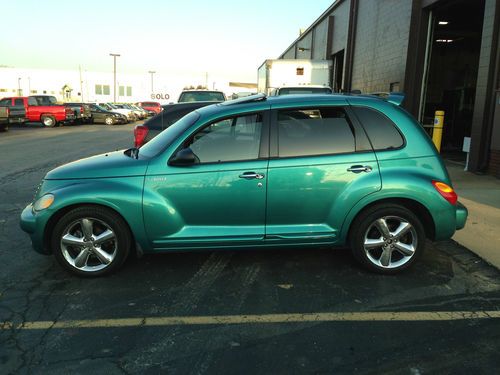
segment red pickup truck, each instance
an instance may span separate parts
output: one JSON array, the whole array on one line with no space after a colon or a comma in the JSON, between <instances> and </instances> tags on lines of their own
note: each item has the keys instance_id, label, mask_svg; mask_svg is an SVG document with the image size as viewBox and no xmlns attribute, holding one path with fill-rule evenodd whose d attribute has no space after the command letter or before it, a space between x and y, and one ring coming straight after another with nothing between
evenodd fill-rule
<instances>
[{"instance_id":1,"label":"red pickup truck","mask_svg":"<svg viewBox=\"0 0 500 375\"><path fill-rule=\"evenodd\" d=\"M31 96L29 97L19 97L3 98L2 102L6 101L9 107L12 106L20 109L24 109L26 118L28 122L40 122L47 127L53 127L61 123L68 123L73 122L75 118L75 111L63 105L58 105L55 97L51 96Z\"/></svg>"}]
</instances>

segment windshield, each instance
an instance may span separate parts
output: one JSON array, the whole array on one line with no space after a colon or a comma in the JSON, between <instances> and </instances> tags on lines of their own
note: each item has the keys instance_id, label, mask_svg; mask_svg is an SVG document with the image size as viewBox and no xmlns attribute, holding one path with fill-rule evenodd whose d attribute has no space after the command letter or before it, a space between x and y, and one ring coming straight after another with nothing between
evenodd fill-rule
<instances>
[{"instance_id":1,"label":"windshield","mask_svg":"<svg viewBox=\"0 0 500 375\"><path fill-rule=\"evenodd\" d=\"M282 95L303 94L331 94L332 90L328 87L290 87L286 88L283 88L279 89L279 94L277 95Z\"/></svg>"},{"instance_id":2,"label":"windshield","mask_svg":"<svg viewBox=\"0 0 500 375\"><path fill-rule=\"evenodd\" d=\"M191 112L167 128L163 131L157 136L140 148L140 154L142 157L151 158L157 155L170 145L185 131L199 119L199 114L195 111Z\"/></svg>"},{"instance_id":3,"label":"windshield","mask_svg":"<svg viewBox=\"0 0 500 375\"><path fill-rule=\"evenodd\" d=\"M186 102L207 101L225 101L224 93L220 92L201 91L199 92L183 92L180 96L178 102Z\"/></svg>"}]
</instances>

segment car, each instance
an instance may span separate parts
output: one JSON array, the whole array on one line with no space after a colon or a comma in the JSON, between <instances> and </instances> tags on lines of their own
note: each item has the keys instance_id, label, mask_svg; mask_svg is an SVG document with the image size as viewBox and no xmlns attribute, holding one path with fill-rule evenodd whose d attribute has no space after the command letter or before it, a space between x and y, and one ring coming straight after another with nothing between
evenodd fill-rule
<instances>
[{"instance_id":1,"label":"car","mask_svg":"<svg viewBox=\"0 0 500 375\"><path fill-rule=\"evenodd\" d=\"M126 116L128 122L133 122L137 120L137 117L133 111L129 109L123 108L121 108L116 105L112 103L105 103L102 102L98 103L94 103L97 104L101 107L111 112L115 112L120 113Z\"/></svg>"},{"instance_id":2,"label":"car","mask_svg":"<svg viewBox=\"0 0 500 375\"><path fill-rule=\"evenodd\" d=\"M92 123L102 123L107 125L124 124L128 122L127 116L123 114L117 112L113 112L109 111L102 107L96 104L90 103L88 105L91 112L92 118Z\"/></svg>"},{"instance_id":3,"label":"car","mask_svg":"<svg viewBox=\"0 0 500 375\"><path fill-rule=\"evenodd\" d=\"M75 113L75 123L82 124L87 124L91 122L92 118L91 110L87 104L83 103L69 102L62 104L72 109Z\"/></svg>"},{"instance_id":4,"label":"car","mask_svg":"<svg viewBox=\"0 0 500 375\"><path fill-rule=\"evenodd\" d=\"M168 127L190 112L199 108L216 103L218 102L189 102L185 103L172 104L163 106L163 110L155 116L149 119L140 125L136 125L134 129L134 145L137 149L142 146L160 133Z\"/></svg>"},{"instance_id":5,"label":"car","mask_svg":"<svg viewBox=\"0 0 500 375\"><path fill-rule=\"evenodd\" d=\"M226 97L224 93L220 91L200 90L184 90L180 95L178 99L178 103L188 102L203 101L211 101L215 102L226 101Z\"/></svg>"},{"instance_id":6,"label":"car","mask_svg":"<svg viewBox=\"0 0 500 375\"><path fill-rule=\"evenodd\" d=\"M447 240L466 223L467 209L459 202L442 159L421 125L389 98L385 100L376 97L349 95L302 95L269 97L257 95L204 107L189 113L142 147L106 153L70 163L47 172L33 200L21 213L21 228L30 234L34 249L43 254L53 254L62 267L76 275L88 277L105 275L117 271L132 252L145 253L178 252L206 249L213 251L229 249L328 247L350 247L355 258L368 270L384 274L394 274L412 266L422 255L428 238L432 240Z\"/></svg>"},{"instance_id":7,"label":"car","mask_svg":"<svg viewBox=\"0 0 500 375\"><path fill-rule=\"evenodd\" d=\"M44 95L33 95L35 96L23 97L10 97L1 99L3 104L12 107L13 113L15 106L18 118L23 122L40 122L46 127L52 127L64 124L70 124L74 122L75 118L75 113L71 108L57 104L57 100L54 96Z\"/></svg>"},{"instance_id":8,"label":"car","mask_svg":"<svg viewBox=\"0 0 500 375\"><path fill-rule=\"evenodd\" d=\"M134 114L135 118L135 120L140 120L144 118L144 113L128 104L124 103L113 103L113 107L114 106L119 109L130 110Z\"/></svg>"},{"instance_id":9,"label":"car","mask_svg":"<svg viewBox=\"0 0 500 375\"><path fill-rule=\"evenodd\" d=\"M162 109L162 108L159 102L140 102L136 103L136 105L144 109L155 113L156 114L160 113Z\"/></svg>"},{"instance_id":10,"label":"car","mask_svg":"<svg viewBox=\"0 0 500 375\"><path fill-rule=\"evenodd\" d=\"M308 94L330 94L333 92L331 88L327 86L317 85L299 85L297 86L285 86L277 88L272 90L270 95L273 96L285 95Z\"/></svg>"},{"instance_id":11,"label":"car","mask_svg":"<svg viewBox=\"0 0 500 375\"><path fill-rule=\"evenodd\" d=\"M26 111L24 106L24 102L22 98L6 98L0 100L0 131L7 131L10 124L24 124L27 120L26 115Z\"/></svg>"}]
</instances>

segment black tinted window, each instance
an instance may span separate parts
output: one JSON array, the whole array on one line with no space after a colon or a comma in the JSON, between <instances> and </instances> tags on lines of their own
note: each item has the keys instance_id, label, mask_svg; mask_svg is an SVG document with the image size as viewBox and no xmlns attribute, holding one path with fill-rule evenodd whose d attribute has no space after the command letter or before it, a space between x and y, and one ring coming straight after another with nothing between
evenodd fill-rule
<instances>
[{"instance_id":1,"label":"black tinted window","mask_svg":"<svg viewBox=\"0 0 500 375\"><path fill-rule=\"evenodd\" d=\"M354 107L353 109L356 115L364 127L375 150L395 149L400 147L404 144L404 140L393 122L383 114L373 109L365 107Z\"/></svg>"},{"instance_id":2,"label":"black tinted window","mask_svg":"<svg viewBox=\"0 0 500 375\"><path fill-rule=\"evenodd\" d=\"M259 113L250 115L226 119L212 123L196 133L184 147L190 147L201 163L208 163L234 161L258 159L259 155L260 143L262 127L262 117Z\"/></svg>"},{"instance_id":3,"label":"black tinted window","mask_svg":"<svg viewBox=\"0 0 500 375\"><path fill-rule=\"evenodd\" d=\"M6 106L10 105L11 101L11 99L4 99L0 100L0 105L5 106Z\"/></svg>"},{"instance_id":4,"label":"black tinted window","mask_svg":"<svg viewBox=\"0 0 500 375\"><path fill-rule=\"evenodd\" d=\"M14 104L16 106L24 106L24 102L23 99L15 99Z\"/></svg>"},{"instance_id":5,"label":"black tinted window","mask_svg":"<svg viewBox=\"0 0 500 375\"><path fill-rule=\"evenodd\" d=\"M315 155L356 152L354 130L343 108L333 107L324 107L324 108L292 110L280 111L278 115L278 137L279 157L285 157Z\"/></svg>"}]
</instances>

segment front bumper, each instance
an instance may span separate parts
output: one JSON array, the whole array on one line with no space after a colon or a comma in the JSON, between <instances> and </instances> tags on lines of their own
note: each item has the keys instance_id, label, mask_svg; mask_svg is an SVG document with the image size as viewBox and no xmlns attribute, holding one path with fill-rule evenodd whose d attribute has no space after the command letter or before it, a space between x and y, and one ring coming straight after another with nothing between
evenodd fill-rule
<instances>
[{"instance_id":1,"label":"front bumper","mask_svg":"<svg viewBox=\"0 0 500 375\"><path fill-rule=\"evenodd\" d=\"M44 219L43 215L40 215L33 213L32 204L29 204L22 212L20 222L20 226L22 230L28 233L31 239L33 249L37 252L46 255L50 253L47 249L44 248L44 230L46 222Z\"/></svg>"},{"instance_id":2,"label":"front bumper","mask_svg":"<svg viewBox=\"0 0 500 375\"><path fill-rule=\"evenodd\" d=\"M456 230L460 230L460 229L464 228L468 215L468 211L466 207L458 201L456 204Z\"/></svg>"}]
</instances>

